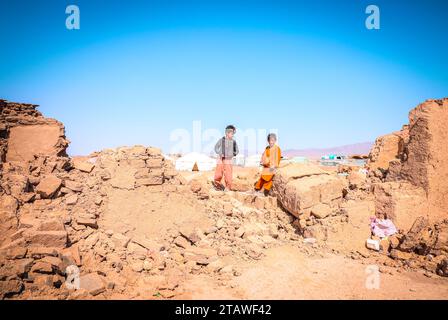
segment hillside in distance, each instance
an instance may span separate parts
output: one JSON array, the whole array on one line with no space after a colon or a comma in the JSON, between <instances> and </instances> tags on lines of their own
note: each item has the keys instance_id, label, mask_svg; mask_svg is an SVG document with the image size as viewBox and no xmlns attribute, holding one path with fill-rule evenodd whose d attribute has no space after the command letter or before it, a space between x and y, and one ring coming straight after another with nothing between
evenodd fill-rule
<instances>
[{"instance_id":1,"label":"hillside in distance","mask_svg":"<svg viewBox=\"0 0 448 320\"><path fill-rule=\"evenodd\" d=\"M364 142L360 143L352 144L340 146L327 148L319 148L297 149L290 149L284 150L283 155L290 157L298 156L302 156L310 158L319 158L324 155L331 154L354 155L356 154L361 155L365 155L369 154L370 150L373 145L373 142Z\"/></svg>"}]
</instances>

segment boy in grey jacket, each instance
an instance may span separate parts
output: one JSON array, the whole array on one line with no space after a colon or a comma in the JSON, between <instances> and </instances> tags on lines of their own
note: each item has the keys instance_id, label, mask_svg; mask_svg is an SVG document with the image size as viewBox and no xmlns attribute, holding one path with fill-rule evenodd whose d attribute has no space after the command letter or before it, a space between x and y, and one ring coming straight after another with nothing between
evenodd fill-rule
<instances>
[{"instance_id":1,"label":"boy in grey jacket","mask_svg":"<svg viewBox=\"0 0 448 320\"><path fill-rule=\"evenodd\" d=\"M214 180L214 184L215 188L223 190L227 189L232 191L232 175L233 173L232 160L239 152L237 142L232 139L237 129L232 125L226 126L225 136L218 140L215 146L215 151L218 156L217 166L215 172ZM225 189L221 182L223 176L225 181Z\"/></svg>"}]
</instances>

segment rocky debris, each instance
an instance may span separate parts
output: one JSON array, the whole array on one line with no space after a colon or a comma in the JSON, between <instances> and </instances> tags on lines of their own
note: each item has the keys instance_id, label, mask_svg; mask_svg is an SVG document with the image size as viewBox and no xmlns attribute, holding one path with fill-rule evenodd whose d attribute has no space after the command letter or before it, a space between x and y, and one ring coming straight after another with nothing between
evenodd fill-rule
<instances>
[{"instance_id":1,"label":"rocky debris","mask_svg":"<svg viewBox=\"0 0 448 320\"><path fill-rule=\"evenodd\" d=\"M439 265L438 263L437 270L437 274L441 276L448 277L448 259L444 259Z\"/></svg>"},{"instance_id":2,"label":"rocky debris","mask_svg":"<svg viewBox=\"0 0 448 320\"><path fill-rule=\"evenodd\" d=\"M22 292L24 286L22 281L15 279L12 279L8 280L0 280L0 298L3 299Z\"/></svg>"},{"instance_id":3,"label":"rocky debris","mask_svg":"<svg viewBox=\"0 0 448 320\"><path fill-rule=\"evenodd\" d=\"M80 289L83 289L93 296L96 296L106 291L106 288L104 279L99 274L95 273L88 273L90 274L82 275L80 278Z\"/></svg>"},{"instance_id":4,"label":"rocky debris","mask_svg":"<svg viewBox=\"0 0 448 320\"><path fill-rule=\"evenodd\" d=\"M108 181L112 187L121 189L132 190L139 187L158 186L166 184L173 185L178 185L182 184L175 171L171 162L166 161L162 155L160 150L152 147L135 146L133 147L124 147L113 149L104 150L97 155L96 160L100 170L99 174L102 179Z\"/></svg>"},{"instance_id":5,"label":"rocky debris","mask_svg":"<svg viewBox=\"0 0 448 320\"><path fill-rule=\"evenodd\" d=\"M1 195L0 198L0 239L2 239L5 232L11 229L16 226L18 222L17 213L19 205L17 199L12 196L8 195Z\"/></svg>"},{"instance_id":6,"label":"rocky debris","mask_svg":"<svg viewBox=\"0 0 448 320\"><path fill-rule=\"evenodd\" d=\"M197 194L198 198L202 200L208 199L210 196L209 192L210 186L203 176L191 180L189 183L190 187L190 189L193 193Z\"/></svg>"},{"instance_id":7,"label":"rocky debris","mask_svg":"<svg viewBox=\"0 0 448 320\"><path fill-rule=\"evenodd\" d=\"M82 172L90 173L93 169L95 165L87 161L85 161L81 159L73 159L73 167L78 170Z\"/></svg>"},{"instance_id":8,"label":"rocky debris","mask_svg":"<svg viewBox=\"0 0 448 320\"><path fill-rule=\"evenodd\" d=\"M62 180L53 175L51 175L41 179L39 183L36 188L36 193L38 194L44 199L52 198L56 193L58 191L62 184Z\"/></svg>"}]
</instances>

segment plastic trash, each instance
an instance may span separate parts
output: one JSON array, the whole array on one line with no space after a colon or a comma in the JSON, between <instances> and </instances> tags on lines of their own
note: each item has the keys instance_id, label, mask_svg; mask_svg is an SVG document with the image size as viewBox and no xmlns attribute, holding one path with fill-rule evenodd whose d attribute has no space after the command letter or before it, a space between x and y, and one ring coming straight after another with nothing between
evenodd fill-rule
<instances>
[{"instance_id":1,"label":"plastic trash","mask_svg":"<svg viewBox=\"0 0 448 320\"><path fill-rule=\"evenodd\" d=\"M367 239L366 242L366 246L367 248L372 250L379 251L380 249L380 242L377 240L371 239Z\"/></svg>"},{"instance_id":2,"label":"plastic trash","mask_svg":"<svg viewBox=\"0 0 448 320\"><path fill-rule=\"evenodd\" d=\"M370 227L371 227L372 234L378 237L383 238L396 234L398 232L397 229L393 223L390 219L378 219L375 217L371 217Z\"/></svg>"},{"instance_id":3,"label":"plastic trash","mask_svg":"<svg viewBox=\"0 0 448 320\"><path fill-rule=\"evenodd\" d=\"M305 243L309 244L313 244L317 242L317 239L313 238L306 238L302 241Z\"/></svg>"}]
</instances>

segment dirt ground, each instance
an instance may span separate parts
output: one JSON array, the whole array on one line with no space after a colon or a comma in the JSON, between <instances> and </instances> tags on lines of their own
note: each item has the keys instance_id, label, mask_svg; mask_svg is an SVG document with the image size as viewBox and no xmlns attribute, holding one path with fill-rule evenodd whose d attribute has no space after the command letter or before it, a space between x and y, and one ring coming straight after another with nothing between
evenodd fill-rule
<instances>
[{"instance_id":1,"label":"dirt ground","mask_svg":"<svg viewBox=\"0 0 448 320\"><path fill-rule=\"evenodd\" d=\"M358 251L368 256L368 251L365 247L364 240L369 233L366 222L373 209L370 203L357 201L347 211L353 216L352 223L343 225L346 231L333 233L328 242L336 250L301 243L283 244L265 249L262 259L256 260L247 260L235 255L222 256L223 263L238 269L240 274L236 277L218 277L212 274L190 274L181 276L183 291L174 299L388 299L446 299L448 295L448 279L418 271L401 270L397 268L385 266L376 260L350 257L350 251L345 246L346 239L340 239L338 235L352 234L349 247L353 248L353 242L359 242ZM213 223L204 210L196 201L174 193L167 194L155 193L147 189L141 189L130 191L111 188L109 196L110 201L99 222L102 228L126 233L134 236L145 235L153 239L161 239L169 230L189 224L204 229L209 228ZM137 299L150 299L154 297L153 289L146 284L153 283L153 278L142 275L135 279L133 297ZM212 172L200 173L184 172L183 175L188 181L199 177L209 179L213 176ZM378 268L378 286L369 289L367 284L372 269ZM254 170L237 168L235 175L240 175L249 170L252 174ZM117 299L129 298L129 296L117 295Z\"/></svg>"},{"instance_id":2,"label":"dirt ground","mask_svg":"<svg viewBox=\"0 0 448 320\"><path fill-rule=\"evenodd\" d=\"M399 273L395 271L389 270L390 273L380 273L380 284L378 289L366 289L366 283L367 275L366 271L367 265L338 255L330 254L320 257L308 257L292 246L286 246L268 250L266 257L256 262L242 264L243 274L230 283L231 288L221 288L213 284L212 280L205 278L193 278L187 282L187 287L191 294L184 296L193 299L208 299L211 295L215 299L292 299L296 300L305 299L396 299L400 300L409 299L446 299L448 295L448 280L440 278L428 278L420 272L407 272Z\"/></svg>"}]
</instances>

